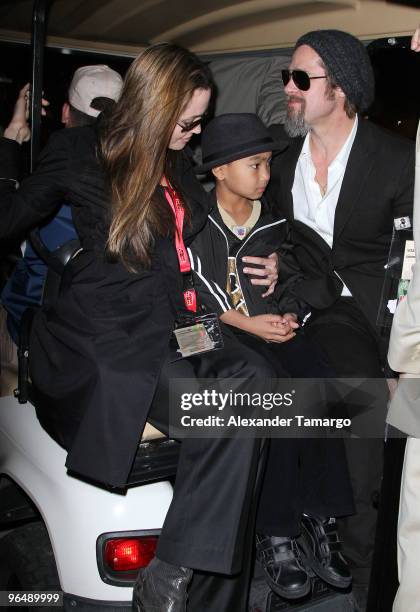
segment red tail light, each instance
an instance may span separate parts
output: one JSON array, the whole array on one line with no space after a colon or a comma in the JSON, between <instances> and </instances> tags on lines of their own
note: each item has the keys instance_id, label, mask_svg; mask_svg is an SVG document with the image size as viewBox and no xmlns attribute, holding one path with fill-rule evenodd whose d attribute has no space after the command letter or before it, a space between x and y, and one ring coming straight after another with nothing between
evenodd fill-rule
<instances>
[{"instance_id":1,"label":"red tail light","mask_svg":"<svg viewBox=\"0 0 420 612\"><path fill-rule=\"evenodd\" d=\"M155 555L158 540L158 536L144 536L136 538L129 538L111 539L106 542L104 554L104 560L109 569L113 571L124 571L137 570L141 568L146 567Z\"/></svg>"}]
</instances>

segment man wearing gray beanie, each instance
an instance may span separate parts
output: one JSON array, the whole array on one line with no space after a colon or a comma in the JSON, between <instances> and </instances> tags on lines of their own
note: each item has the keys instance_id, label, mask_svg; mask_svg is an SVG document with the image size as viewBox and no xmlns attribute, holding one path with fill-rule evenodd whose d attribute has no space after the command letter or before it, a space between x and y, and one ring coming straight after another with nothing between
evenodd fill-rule
<instances>
[{"instance_id":1,"label":"man wearing gray beanie","mask_svg":"<svg viewBox=\"0 0 420 612\"><path fill-rule=\"evenodd\" d=\"M298 39L288 70L281 71L287 99L287 117L284 128L292 139L288 150L273 160L268 196L280 215L290 221L290 241L302 274L294 289L296 296L310 304L311 315L304 327L305 334L324 349L339 377L348 378L377 379L373 394L385 412L380 417L384 422L388 395L385 379L387 369L386 356L388 337L377 324L386 265L393 229L410 222L412 214L414 171L414 148L412 144L369 123L364 117L374 99L374 75L368 54L363 44L351 34L336 30L321 30L307 33ZM380 488L383 459L383 440L379 437L375 439L346 440L346 447L357 512L355 516L340 520L339 532L343 542L343 550L353 575L353 584L366 596L373 553L376 517L375 499ZM329 517L320 518L319 536ZM314 553L324 563L320 546ZM281 282L281 260L279 268Z\"/></svg>"}]
</instances>

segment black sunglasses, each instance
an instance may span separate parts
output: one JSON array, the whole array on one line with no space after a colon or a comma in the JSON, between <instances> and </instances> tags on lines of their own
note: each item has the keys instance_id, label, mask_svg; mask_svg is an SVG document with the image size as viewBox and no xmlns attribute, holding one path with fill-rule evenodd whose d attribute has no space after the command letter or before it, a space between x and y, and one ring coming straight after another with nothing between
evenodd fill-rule
<instances>
[{"instance_id":1,"label":"black sunglasses","mask_svg":"<svg viewBox=\"0 0 420 612\"><path fill-rule=\"evenodd\" d=\"M302 70L291 70L283 69L281 72L284 86L286 86L289 82L291 78L295 85L299 90L304 91L308 91L310 88L312 78L313 79L323 79L328 77L326 75L318 76L309 76L308 73Z\"/></svg>"},{"instance_id":2,"label":"black sunglasses","mask_svg":"<svg viewBox=\"0 0 420 612\"><path fill-rule=\"evenodd\" d=\"M192 131L192 130L203 122L205 118L204 114L203 116L195 120L188 123L184 123L182 124L178 122L177 121L177 125L181 128L181 133L186 133Z\"/></svg>"}]
</instances>

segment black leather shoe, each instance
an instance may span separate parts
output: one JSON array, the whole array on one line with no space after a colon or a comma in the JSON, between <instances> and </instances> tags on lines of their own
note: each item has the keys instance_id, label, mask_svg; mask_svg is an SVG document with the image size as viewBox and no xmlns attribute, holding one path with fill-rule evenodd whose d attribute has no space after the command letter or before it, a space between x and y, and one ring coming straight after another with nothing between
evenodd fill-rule
<instances>
[{"instance_id":1,"label":"black leather shoe","mask_svg":"<svg viewBox=\"0 0 420 612\"><path fill-rule=\"evenodd\" d=\"M345 589L352 583L352 577L348 566L340 551L341 545L338 535L335 519L323 519L303 515L302 520L302 534L297 540L298 545L302 553L302 561L306 565L318 576L327 583L337 588Z\"/></svg>"},{"instance_id":2,"label":"black leather shoe","mask_svg":"<svg viewBox=\"0 0 420 612\"><path fill-rule=\"evenodd\" d=\"M311 583L308 575L300 559L300 553L295 540L292 538L284 537L266 536L257 534L256 538L257 558L261 565L268 583L272 591L286 599L297 599L303 597L309 593L311 589Z\"/></svg>"},{"instance_id":3,"label":"black leather shoe","mask_svg":"<svg viewBox=\"0 0 420 612\"><path fill-rule=\"evenodd\" d=\"M193 574L192 570L187 568L174 566L158 559L155 557L146 568L141 570L134 586L133 591L133 609L137 612L185 612L187 601L187 588Z\"/></svg>"}]
</instances>

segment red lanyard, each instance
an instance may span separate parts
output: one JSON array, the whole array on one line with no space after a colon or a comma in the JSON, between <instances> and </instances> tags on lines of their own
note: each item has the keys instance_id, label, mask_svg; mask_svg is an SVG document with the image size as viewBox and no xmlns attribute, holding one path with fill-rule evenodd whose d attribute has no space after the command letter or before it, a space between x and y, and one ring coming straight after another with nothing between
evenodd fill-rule
<instances>
[{"instance_id":1,"label":"red lanyard","mask_svg":"<svg viewBox=\"0 0 420 612\"><path fill-rule=\"evenodd\" d=\"M181 273L191 275L191 267L188 253L183 240L183 235L182 235L185 211L181 201L178 195L166 179L167 184L165 191L165 195L168 202L174 213L176 226L175 239L175 246L178 258ZM197 302L195 288L189 288L184 291L184 300L186 308L190 311L195 312L197 311Z\"/></svg>"}]
</instances>

